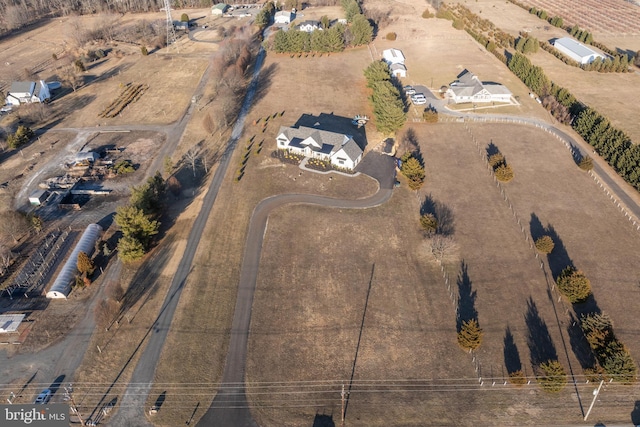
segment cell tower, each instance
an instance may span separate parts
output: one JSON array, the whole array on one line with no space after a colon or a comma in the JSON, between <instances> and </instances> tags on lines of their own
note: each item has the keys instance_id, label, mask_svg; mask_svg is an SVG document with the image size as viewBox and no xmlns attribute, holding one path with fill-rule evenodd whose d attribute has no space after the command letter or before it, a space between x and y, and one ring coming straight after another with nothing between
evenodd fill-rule
<instances>
[{"instance_id":1,"label":"cell tower","mask_svg":"<svg viewBox=\"0 0 640 427\"><path fill-rule=\"evenodd\" d=\"M171 14L171 8L169 0L164 0L164 8L166 12L167 37L167 48L176 41L176 35Z\"/></svg>"}]
</instances>

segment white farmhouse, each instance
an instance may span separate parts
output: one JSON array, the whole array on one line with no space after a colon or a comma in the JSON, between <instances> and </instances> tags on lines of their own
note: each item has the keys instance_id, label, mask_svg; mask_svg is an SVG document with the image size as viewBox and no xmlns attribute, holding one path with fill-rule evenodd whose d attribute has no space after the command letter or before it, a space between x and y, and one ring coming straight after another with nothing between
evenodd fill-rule
<instances>
[{"instance_id":1,"label":"white farmhouse","mask_svg":"<svg viewBox=\"0 0 640 427\"><path fill-rule=\"evenodd\" d=\"M310 33L316 30L322 30L320 21L309 20L302 22L299 26L299 30L301 31Z\"/></svg>"},{"instance_id":2,"label":"white farmhouse","mask_svg":"<svg viewBox=\"0 0 640 427\"><path fill-rule=\"evenodd\" d=\"M390 65L395 64L404 64L405 58L403 54L400 50L393 48L387 49L382 52L382 55L385 62Z\"/></svg>"},{"instance_id":3,"label":"white farmhouse","mask_svg":"<svg viewBox=\"0 0 640 427\"><path fill-rule=\"evenodd\" d=\"M281 11L276 12L274 18L274 23L277 24L288 24L294 19L292 15L293 15L292 12L288 11L281 10Z\"/></svg>"},{"instance_id":4,"label":"white farmhouse","mask_svg":"<svg viewBox=\"0 0 640 427\"><path fill-rule=\"evenodd\" d=\"M456 103L479 103L502 102L506 103L511 102L512 93L503 85L499 84L482 82L472 73L465 69L457 80L451 84L445 95Z\"/></svg>"},{"instance_id":5,"label":"white farmhouse","mask_svg":"<svg viewBox=\"0 0 640 427\"><path fill-rule=\"evenodd\" d=\"M48 85L42 80L35 82L13 82L6 97L6 104L14 105L15 106L26 103L43 102L48 101L51 97Z\"/></svg>"},{"instance_id":6,"label":"white farmhouse","mask_svg":"<svg viewBox=\"0 0 640 427\"><path fill-rule=\"evenodd\" d=\"M351 136L343 134L302 126L295 128L282 126L279 131L277 138L277 148L288 150L293 153L330 162L333 166L350 170L354 169L362 159L363 151Z\"/></svg>"},{"instance_id":7,"label":"white farmhouse","mask_svg":"<svg viewBox=\"0 0 640 427\"><path fill-rule=\"evenodd\" d=\"M590 64L597 58L606 59L603 55L597 52L583 44L569 37L564 37L557 39L553 42L553 46L559 51L565 55L581 64Z\"/></svg>"}]
</instances>

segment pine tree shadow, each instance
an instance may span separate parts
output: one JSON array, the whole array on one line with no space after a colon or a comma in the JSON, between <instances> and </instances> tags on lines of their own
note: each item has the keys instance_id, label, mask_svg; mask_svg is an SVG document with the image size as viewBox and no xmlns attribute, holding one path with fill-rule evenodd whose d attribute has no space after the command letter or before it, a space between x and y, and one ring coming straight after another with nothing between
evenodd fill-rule
<instances>
[{"instance_id":1,"label":"pine tree shadow","mask_svg":"<svg viewBox=\"0 0 640 427\"><path fill-rule=\"evenodd\" d=\"M630 415L632 424L636 426L640 424L640 401L635 401L634 408L631 413Z\"/></svg>"},{"instance_id":2,"label":"pine tree shadow","mask_svg":"<svg viewBox=\"0 0 640 427\"><path fill-rule=\"evenodd\" d=\"M503 343L503 351L505 364L508 375L522 370L522 365L518 349L515 343L514 338L509 326L506 327Z\"/></svg>"},{"instance_id":3,"label":"pine tree shadow","mask_svg":"<svg viewBox=\"0 0 640 427\"><path fill-rule=\"evenodd\" d=\"M461 262L461 269L457 280L458 290L458 306L457 331L460 332L463 322L465 322L478 319L478 314L475 305L477 294L472 288L472 283L468 274L468 266L463 259Z\"/></svg>"},{"instance_id":4,"label":"pine tree shadow","mask_svg":"<svg viewBox=\"0 0 640 427\"><path fill-rule=\"evenodd\" d=\"M486 149L487 159L491 157L493 155L500 153L500 151L498 147L494 144L492 140L491 140Z\"/></svg>"},{"instance_id":5,"label":"pine tree shadow","mask_svg":"<svg viewBox=\"0 0 640 427\"><path fill-rule=\"evenodd\" d=\"M536 367L550 360L557 360L558 358L556 349L551 337L545 321L541 318L535 302L530 296L527 302L527 311L525 314L525 320L528 330L528 334L527 341L530 353L531 366Z\"/></svg>"},{"instance_id":6,"label":"pine tree shadow","mask_svg":"<svg viewBox=\"0 0 640 427\"><path fill-rule=\"evenodd\" d=\"M332 415L319 414L315 414L314 421L312 427L335 427L335 423Z\"/></svg>"},{"instance_id":7,"label":"pine tree shadow","mask_svg":"<svg viewBox=\"0 0 640 427\"><path fill-rule=\"evenodd\" d=\"M596 364L596 360L587 340L580 326L579 318L572 313L570 317L569 325L567 326L567 330L569 337L570 344L574 353L582 368L582 369L593 368Z\"/></svg>"},{"instance_id":8,"label":"pine tree shadow","mask_svg":"<svg viewBox=\"0 0 640 427\"><path fill-rule=\"evenodd\" d=\"M433 196L430 194L426 196L421 205L420 211L420 215L430 214L434 215L437 221L437 226L436 233L447 236L453 235L455 230L454 225L454 215L452 210L442 202L435 200Z\"/></svg>"},{"instance_id":9,"label":"pine tree shadow","mask_svg":"<svg viewBox=\"0 0 640 427\"><path fill-rule=\"evenodd\" d=\"M547 262L554 280L556 280L562 271L568 267L574 267L574 265L561 238L553 226L549 224L545 227L535 213L531 213L530 226L530 233L534 242L542 236L548 236L554 241L554 247L552 252L547 255Z\"/></svg>"}]
</instances>

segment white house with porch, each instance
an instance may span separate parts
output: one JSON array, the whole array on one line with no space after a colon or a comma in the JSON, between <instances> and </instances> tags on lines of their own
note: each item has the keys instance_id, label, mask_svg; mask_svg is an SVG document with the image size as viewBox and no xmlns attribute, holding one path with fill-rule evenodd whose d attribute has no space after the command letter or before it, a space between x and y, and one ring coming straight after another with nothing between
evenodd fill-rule
<instances>
[{"instance_id":1,"label":"white house with porch","mask_svg":"<svg viewBox=\"0 0 640 427\"><path fill-rule=\"evenodd\" d=\"M453 100L456 104L461 103L484 103L497 102L510 103L512 94L504 85L500 84L481 82L477 76L465 69L457 80L451 83L445 94L447 98Z\"/></svg>"},{"instance_id":2,"label":"white house with porch","mask_svg":"<svg viewBox=\"0 0 640 427\"><path fill-rule=\"evenodd\" d=\"M287 150L293 153L307 157L328 161L335 167L353 170L363 158L363 151L351 136L339 133L321 130L303 126L297 128L282 126L279 130L277 138L277 148Z\"/></svg>"},{"instance_id":3,"label":"white house with porch","mask_svg":"<svg viewBox=\"0 0 640 427\"><path fill-rule=\"evenodd\" d=\"M16 106L21 104L48 101L51 97L48 85L42 80L35 82L13 82L11 85L6 97L6 104L8 104Z\"/></svg>"}]
</instances>

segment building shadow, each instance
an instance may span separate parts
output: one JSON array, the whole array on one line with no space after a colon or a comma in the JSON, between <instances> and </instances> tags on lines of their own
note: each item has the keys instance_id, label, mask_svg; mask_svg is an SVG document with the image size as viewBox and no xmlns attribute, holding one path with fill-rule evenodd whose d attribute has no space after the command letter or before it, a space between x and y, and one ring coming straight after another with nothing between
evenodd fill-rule
<instances>
[{"instance_id":1,"label":"building shadow","mask_svg":"<svg viewBox=\"0 0 640 427\"><path fill-rule=\"evenodd\" d=\"M527 342L529 347L531 364L534 368L545 362L558 359L557 351L551 337L545 321L541 318L536 304L530 296L527 302L527 310L525 314L525 320L528 330Z\"/></svg>"},{"instance_id":2,"label":"building shadow","mask_svg":"<svg viewBox=\"0 0 640 427\"><path fill-rule=\"evenodd\" d=\"M505 366L509 375L515 372L522 371L522 365L518 349L515 343L514 338L509 326L507 326L505 331L505 335L503 341L503 350Z\"/></svg>"},{"instance_id":3,"label":"building shadow","mask_svg":"<svg viewBox=\"0 0 640 427\"><path fill-rule=\"evenodd\" d=\"M472 283L468 274L468 266L463 259L461 262L460 272L457 280L458 290L458 306L457 327L457 331L460 332L463 322L467 322L471 320L478 320L478 314L475 305L477 294L472 287Z\"/></svg>"},{"instance_id":4,"label":"building shadow","mask_svg":"<svg viewBox=\"0 0 640 427\"><path fill-rule=\"evenodd\" d=\"M420 208L420 215L433 214L437 221L437 226L436 233L447 236L453 235L455 230L454 223L454 215L452 210L442 202L437 200L430 194L425 197Z\"/></svg>"},{"instance_id":5,"label":"building shadow","mask_svg":"<svg viewBox=\"0 0 640 427\"><path fill-rule=\"evenodd\" d=\"M318 115L306 114L302 114L293 126L294 127L298 127L302 126L332 132L340 133L351 136L360 148L364 150L367 145L367 140L365 126L358 127L352 123L353 118L334 115L332 111L331 113L321 113Z\"/></svg>"}]
</instances>

